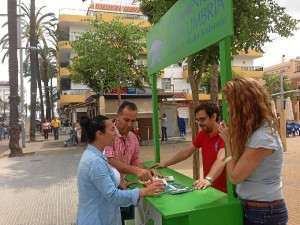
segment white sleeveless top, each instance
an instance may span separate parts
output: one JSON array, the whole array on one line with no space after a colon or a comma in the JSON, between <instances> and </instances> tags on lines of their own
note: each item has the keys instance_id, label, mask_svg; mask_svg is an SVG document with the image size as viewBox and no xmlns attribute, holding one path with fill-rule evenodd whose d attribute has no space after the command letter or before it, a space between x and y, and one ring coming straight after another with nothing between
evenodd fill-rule
<instances>
[{"instance_id":1,"label":"white sleeveless top","mask_svg":"<svg viewBox=\"0 0 300 225\"><path fill-rule=\"evenodd\" d=\"M112 166L110 165L111 168L114 174L116 180L117 186L118 187L120 183L121 179L121 176L118 170Z\"/></svg>"}]
</instances>

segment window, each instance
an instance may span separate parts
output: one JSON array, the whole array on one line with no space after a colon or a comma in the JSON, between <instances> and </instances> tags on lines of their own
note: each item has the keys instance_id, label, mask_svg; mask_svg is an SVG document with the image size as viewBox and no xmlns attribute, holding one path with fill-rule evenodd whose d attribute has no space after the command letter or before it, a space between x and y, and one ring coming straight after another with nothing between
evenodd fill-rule
<instances>
[{"instance_id":1,"label":"window","mask_svg":"<svg viewBox=\"0 0 300 225\"><path fill-rule=\"evenodd\" d=\"M169 90L171 90L171 78L162 78L162 89Z\"/></svg>"},{"instance_id":2,"label":"window","mask_svg":"<svg viewBox=\"0 0 300 225\"><path fill-rule=\"evenodd\" d=\"M297 82L297 89L300 89L300 82Z\"/></svg>"},{"instance_id":3,"label":"window","mask_svg":"<svg viewBox=\"0 0 300 225\"><path fill-rule=\"evenodd\" d=\"M300 72L300 66L298 66L297 65L295 73L296 72Z\"/></svg>"}]
</instances>

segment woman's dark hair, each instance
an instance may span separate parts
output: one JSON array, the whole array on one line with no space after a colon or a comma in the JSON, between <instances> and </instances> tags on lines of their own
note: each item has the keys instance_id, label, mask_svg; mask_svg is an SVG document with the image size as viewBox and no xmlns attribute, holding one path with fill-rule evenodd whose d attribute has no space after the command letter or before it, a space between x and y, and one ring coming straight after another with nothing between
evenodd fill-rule
<instances>
[{"instance_id":1,"label":"woman's dark hair","mask_svg":"<svg viewBox=\"0 0 300 225\"><path fill-rule=\"evenodd\" d=\"M87 139L89 143L92 143L94 140L95 142L95 135L97 131L100 131L104 133L106 128L105 123L106 120L109 120L109 118L101 115L99 115L91 119L87 117L81 117L80 122L80 126L84 129L85 129Z\"/></svg>"}]
</instances>

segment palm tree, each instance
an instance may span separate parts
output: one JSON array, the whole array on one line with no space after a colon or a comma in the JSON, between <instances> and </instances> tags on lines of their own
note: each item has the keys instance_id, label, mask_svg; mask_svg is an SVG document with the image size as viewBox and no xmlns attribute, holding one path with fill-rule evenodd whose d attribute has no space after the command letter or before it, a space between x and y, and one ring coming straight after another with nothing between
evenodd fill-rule
<instances>
[{"instance_id":1,"label":"palm tree","mask_svg":"<svg viewBox=\"0 0 300 225\"><path fill-rule=\"evenodd\" d=\"M35 81L37 80L38 70L38 60L37 51L33 50L30 50L30 56L31 84L31 89L30 87L31 95L31 103L30 116L31 114L30 121L30 129L29 133L30 137L30 141L36 141L35 136L35 129L36 131L35 125L36 105L36 100L37 92L36 94L37 89L37 85ZM35 47L37 47L37 42L35 26L36 25L35 10L35 0L31 0L30 9L30 29L29 31L30 35L29 40L30 38L30 46Z\"/></svg>"},{"instance_id":2,"label":"palm tree","mask_svg":"<svg viewBox=\"0 0 300 225\"><path fill-rule=\"evenodd\" d=\"M55 56L56 52L56 49L49 47L48 46L46 42L43 47L44 48L39 48L39 65L41 73L40 72L42 83L43 81L45 97L46 105L46 118L49 120L51 117L51 101L50 96L52 92L50 87L49 86L49 82L50 78L52 81L53 75L57 75L56 64ZM54 68L56 70L53 70L53 66Z\"/></svg>"},{"instance_id":3,"label":"palm tree","mask_svg":"<svg viewBox=\"0 0 300 225\"><path fill-rule=\"evenodd\" d=\"M17 13L16 9L17 5L16 0L7 0L8 14L8 34L9 46L8 50L9 60L9 73L10 93L10 97L9 101L10 105L10 123L9 121L10 129L10 139L9 143L10 153L9 157L14 157L23 155L22 149L19 145L19 123L18 125L19 118L18 109L19 102L18 89L18 67L15 65L18 65L17 50Z\"/></svg>"},{"instance_id":4,"label":"palm tree","mask_svg":"<svg viewBox=\"0 0 300 225\"><path fill-rule=\"evenodd\" d=\"M38 54L42 53L41 49L43 49L45 45L49 46L48 42L53 45L54 42L56 46L56 41L55 28L57 20L54 13L48 13L43 15L41 11L46 7L42 7L38 9L34 12L36 20L35 24L36 36L36 45L39 47ZM40 70L42 74L48 69L37 66L37 72L36 79L31 79L35 84L37 80L41 104L42 109L41 110L41 114L44 118L44 108L43 97L42 80L44 85L46 105L46 115L48 118L50 110L49 107L51 107L49 97L49 93L50 89L48 87L48 82L52 76L48 74L48 81L45 75L40 74ZM22 38L26 40L28 47L30 42L30 23L31 9L35 11L35 7L32 8L30 5L29 9L25 4L22 4L22 10L25 16L21 19L22 25ZM0 41L0 45L4 47L8 47L8 35L4 35ZM27 75L31 74L31 69L28 68L31 64L30 62L25 60L23 65L27 64L27 70L24 70ZM40 62L39 65L46 65L47 68L47 63ZM7 52L2 59L3 62L7 54ZM44 56L40 56L40 59L46 58ZM2 27L8 25L5 22ZM27 54L30 52L26 50ZM38 58L37 54L34 56ZM29 60L29 57L25 57ZM55 57L55 54L52 56ZM35 117L35 114L32 115ZM38 59L35 60L38 61Z\"/></svg>"}]
</instances>

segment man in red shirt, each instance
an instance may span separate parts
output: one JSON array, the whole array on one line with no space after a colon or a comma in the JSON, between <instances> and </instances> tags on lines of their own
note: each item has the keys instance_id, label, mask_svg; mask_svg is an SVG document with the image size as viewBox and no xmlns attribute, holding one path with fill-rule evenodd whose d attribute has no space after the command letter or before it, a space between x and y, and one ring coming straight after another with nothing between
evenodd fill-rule
<instances>
[{"instance_id":1,"label":"man in red shirt","mask_svg":"<svg viewBox=\"0 0 300 225\"><path fill-rule=\"evenodd\" d=\"M202 130L198 133L195 139L186 147L188 148L183 149L167 161L156 164L154 168L164 167L172 165L182 161L188 158L196 151L200 148L202 149L203 172L204 178L195 181L193 185L196 189L205 189L210 186L211 186L223 192L227 193L226 176L226 171L225 167L226 163L224 162L225 156L224 142L219 135L219 117L220 113L218 108L215 104L211 103L204 103L196 107L194 111L196 120Z\"/></svg>"}]
</instances>

